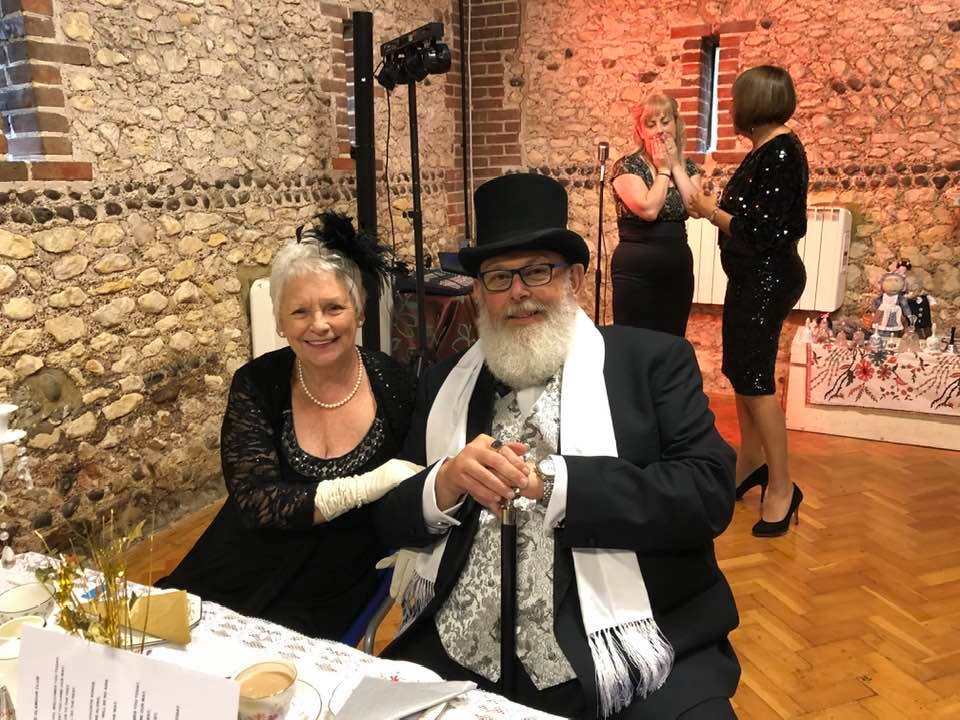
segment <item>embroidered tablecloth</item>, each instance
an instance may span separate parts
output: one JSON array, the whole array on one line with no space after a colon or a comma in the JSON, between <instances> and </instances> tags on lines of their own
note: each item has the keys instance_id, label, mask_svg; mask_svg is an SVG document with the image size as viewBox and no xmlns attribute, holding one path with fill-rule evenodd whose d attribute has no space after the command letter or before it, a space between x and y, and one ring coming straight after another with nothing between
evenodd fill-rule
<instances>
[{"instance_id":1,"label":"embroidered tablecloth","mask_svg":"<svg viewBox=\"0 0 960 720\"><path fill-rule=\"evenodd\" d=\"M960 416L960 355L949 353L898 353L864 347L839 347L831 343L808 343L807 349L806 402L813 404L846 406Z\"/></svg>"},{"instance_id":2,"label":"embroidered tablecloth","mask_svg":"<svg viewBox=\"0 0 960 720\"><path fill-rule=\"evenodd\" d=\"M314 639L269 622L240 615L215 603L203 601L201 622L191 630L192 640L185 648L162 646L150 652L160 659L175 662L185 667L224 676L231 675L247 665L265 657L282 657L295 661L299 676L316 688L323 700L322 720L331 720L334 716L327 711L329 700L341 685L365 675L409 681L431 681L437 676L424 667L410 663L379 659L337 642ZM451 701L442 715L442 720L525 720L557 720L557 716L539 712L511 702L498 695L474 690ZM35 581L34 571L49 562L49 558L34 552L18 556L14 567L0 572L0 592L17 585ZM91 587L97 575L90 573Z\"/></svg>"}]
</instances>

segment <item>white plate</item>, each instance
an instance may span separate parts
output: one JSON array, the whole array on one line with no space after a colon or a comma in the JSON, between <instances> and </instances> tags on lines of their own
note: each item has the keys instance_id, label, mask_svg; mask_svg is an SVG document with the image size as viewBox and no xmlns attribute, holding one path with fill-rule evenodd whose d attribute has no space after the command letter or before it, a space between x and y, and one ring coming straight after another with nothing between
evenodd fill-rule
<instances>
[{"instance_id":1,"label":"white plate","mask_svg":"<svg viewBox=\"0 0 960 720\"><path fill-rule=\"evenodd\" d=\"M318 720L322 711L322 700L319 691L310 684L298 678L295 682L295 692L289 708L284 717L285 720Z\"/></svg>"},{"instance_id":2,"label":"white plate","mask_svg":"<svg viewBox=\"0 0 960 720\"><path fill-rule=\"evenodd\" d=\"M334 718L364 676L368 676L391 680L395 682L437 682L442 681L441 677L429 669L411 663L401 662L395 662L391 668L371 668L365 672L353 675L340 682L332 694L329 704L330 712ZM442 703L416 715L408 716L407 720L437 720L446 709L447 703Z\"/></svg>"}]
</instances>

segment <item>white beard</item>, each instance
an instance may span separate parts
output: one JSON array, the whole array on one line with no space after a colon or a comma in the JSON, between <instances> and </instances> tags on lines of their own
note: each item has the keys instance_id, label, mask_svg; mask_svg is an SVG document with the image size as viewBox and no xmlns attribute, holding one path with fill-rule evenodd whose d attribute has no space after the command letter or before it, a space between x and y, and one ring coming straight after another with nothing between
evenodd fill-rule
<instances>
[{"instance_id":1,"label":"white beard","mask_svg":"<svg viewBox=\"0 0 960 720\"><path fill-rule=\"evenodd\" d=\"M513 328L507 327L501 319L491 320L481 294L477 322L478 334L485 362L495 377L515 390L519 390L544 384L558 372L564 363L574 334L576 313L579 308L571 292L567 292L556 305L550 306L531 300L509 305L505 311L505 318L513 312L543 311L544 316L542 320L529 326Z\"/></svg>"}]
</instances>

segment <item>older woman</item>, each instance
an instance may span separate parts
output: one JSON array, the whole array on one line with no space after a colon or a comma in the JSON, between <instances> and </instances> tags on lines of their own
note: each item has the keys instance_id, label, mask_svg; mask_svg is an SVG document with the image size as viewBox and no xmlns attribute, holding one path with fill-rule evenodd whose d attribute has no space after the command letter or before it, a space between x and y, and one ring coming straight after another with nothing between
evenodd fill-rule
<instances>
[{"instance_id":1,"label":"older woman","mask_svg":"<svg viewBox=\"0 0 960 720\"><path fill-rule=\"evenodd\" d=\"M278 331L290 346L264 355L243 366L234 375L222 428L221 457L228 497L222 510L182 563L162 584L183 588L248 615L259 616L315 637L339 639L368 600L377 584L375 564L385 551L375 536L369 505L405 476L390 459L398 453L408 428L414 393L414 378L386 355L356 347L355 338L363 319L364 296L361 270L380 275L385 271L381 249L355 232L348 218L327 212L320 225L282 248L272 263L271 292Z\"/></svg>"},{"instance_id":2,"label":"older woman","mask_svg":"<svg viewBox=\"0 0 960 720\"><path fill-rule=\"evenodd\" d=\"M611 261L614 323L659 330L680 336L684 335L694 291L693 260L686 239L687 204L700 187L700 169L683 155L684 127L675 99L655 93L633 110L635 136L640 149L616 162L611 173L618 218L619 242Z\"/></svg>"},{"instance_id":3,"label":"older woman","mask_svg":"<svg viewBox=\"0 0 960 720\"><path fill-rule=\"evenodd\" d=\"M750 140L753 146L728 183L719 202L712 196L700 194L694 198L690 211L716 225L721 230L721 262L728 279L723 315L723 371L733 385L742 440L737 461L738 499L750 488L760 486L764 491L761 518L753 528L753 534L761 537L786 534L791 519L796 519L803 494L790 479L784 414L775 395L775 365L782 324L804 290L806 273L796 246L805 233L808 168L803 145L786 124L796 108L795 90L787 70L773 66L758 66L742 73L733 85L733 120L736 131Z\"/></svg>"}]
</instances>

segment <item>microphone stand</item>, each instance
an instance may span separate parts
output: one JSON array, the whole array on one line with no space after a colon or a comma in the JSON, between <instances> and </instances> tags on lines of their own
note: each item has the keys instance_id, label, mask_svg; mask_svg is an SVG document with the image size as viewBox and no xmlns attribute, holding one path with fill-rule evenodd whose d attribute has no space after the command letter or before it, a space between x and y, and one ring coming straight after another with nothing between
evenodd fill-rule
<instances>
[{"instance_id":1,"label":"microphone stand","mask_svg":"<svg viewBox=\"0 0 960 720\"><path fill-rule=\"evenodd\" d=\"M517 542L516 511L512 498L503 507L501 519L501 604L500 627L501 646L500 653L500 693L509 700L515 699L516 625L516 611L517 607L516 586Z\"/></svg>"},{"instance_id":2,"label":"microphone stand","mask_svg":"<svg viewBox=\"0 0 960 720\"><path fill-rule=\"evenodd\" d=\"M599 198L597 248L595 275L595 298L594 319L595 325L599 325L601 310L602 261L603 253L603 224L604 202L605 169L607 157L602 152L599 161L600 165L599 182Z\"/></svg>"}]
</instances>

